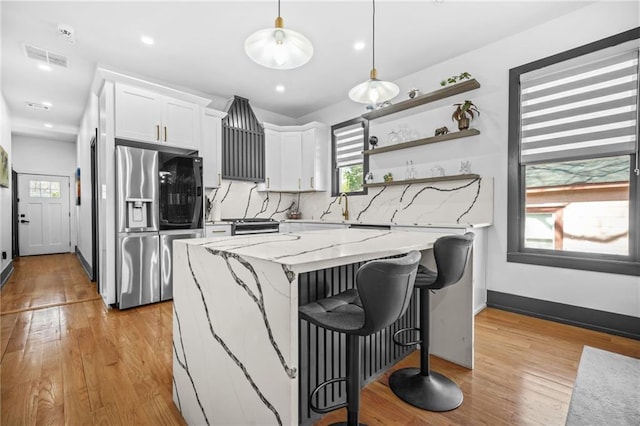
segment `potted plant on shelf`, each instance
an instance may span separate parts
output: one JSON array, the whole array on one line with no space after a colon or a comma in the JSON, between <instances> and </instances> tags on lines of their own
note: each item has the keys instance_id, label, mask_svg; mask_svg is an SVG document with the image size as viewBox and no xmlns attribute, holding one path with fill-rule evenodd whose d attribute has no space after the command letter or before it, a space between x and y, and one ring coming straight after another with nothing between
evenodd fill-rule
<instances>
[{"instance_id":1,"label":"potted plant on shelf","mask_svg":"<svg viewBox=\"0 0 640 426\"><path fill-rule=\"evenodd\" d=\"M480 113L476 106L469 100L465 100L464 103L458 103L453 105L457 107L454 111L452 115L452 120L457 120L459 130L464 130L469 128L470 121L475 117L476 113L479 117Z\"/></svg>"}]
</instances>

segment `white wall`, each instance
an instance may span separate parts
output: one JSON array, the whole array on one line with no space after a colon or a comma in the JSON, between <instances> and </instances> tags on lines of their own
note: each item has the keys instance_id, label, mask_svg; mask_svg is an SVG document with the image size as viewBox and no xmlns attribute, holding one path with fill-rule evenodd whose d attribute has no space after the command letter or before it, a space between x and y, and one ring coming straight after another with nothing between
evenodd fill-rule
<instances>
[{"instance_id":1,"label":"white wall","mask_svg":"<svg viewBox=\"0 0 640 426\"><path fill-rule=\"evenodd\" d=\"M70 194L70 209L71 217L70 221L71 247L70 251L73 252L77 241L75 198L76 144L72 143L40 138L32 136L13 134L12 153L13 167L18 174L22 173L64 176L68 176L71 187Z\"/></svg>"},{"instance_id":2,"label":"white wall","mask_svg":"<svg viewBox=\"0 0 640 426\"><path fill-rule=\"evenodd\" d=\"M80 127L76 144L76 153L77 165L81 170L81 205L76 207L77 219L77 246L79 251L87 263L92 267L92 231L91 227L92 213L91 205L92 199L91 176L91 142L92 138L95 134L95 130L98 126L98 97L94 94L90 92L88 103Z\"/></svg>"},{"instance_id":3,"label":"white wall","mask_svg":"<svg viewBox=\"0 0 640 426\"><path fill-rule=\"evenodd\" d=\"M4 271L11 261L12 249L12 207L11 190L13 183L9 174L10 183L8 188L0 187L0 252L7 252L6 260L0 257L0 272ZM13 158L12 151L11 122L9 112L4 97L0 95L0 145L7 152L10 166Z\"/></svg>"},{"instance_id":4,"label":"white wall","mask_svg":"<svg viewBox=\"0 0 640 426\"><path fill-rule=\"evenodd\" d=\"M640 2L600 2L500 41L423 70L396 81L402 90L398 100L405 99L409 88L416 87L425 92L437 89L440 79L465 71L469 72L483 85L479 90L432 104L424 116L439 117L440 122L453 130L451 120L452 104L469 98L479 107L482 116L471 125L481 131L481 135L454 142L425 147L435 161L450 161L471 160L474 173L495 178L494 225L489 231L488 246L487 287L491 290L627 315L640 317L640 277L511 263L506 263L507 233L507 170L509 69L640 26ZM364 112L362 107L349 101L345 96L345 101L300 118L299 124L315 120L333 124L358 116Z\"/></svg>"}]
</instances>

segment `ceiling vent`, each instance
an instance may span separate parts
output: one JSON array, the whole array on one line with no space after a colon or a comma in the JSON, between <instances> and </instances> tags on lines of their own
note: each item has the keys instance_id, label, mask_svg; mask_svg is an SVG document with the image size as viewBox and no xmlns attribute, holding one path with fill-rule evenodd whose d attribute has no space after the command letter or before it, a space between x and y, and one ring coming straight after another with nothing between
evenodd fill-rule
<instances>
[{"instance_id":1,"label":"ceiling vent","mask_svg":"<svg viewBox=\"0 0 640 426\"><path fill-rule=\"evenodd\" d=\"M27 57L33 59L45 62L49 64L58 66L68 68L69 64L67 57L63 55L48 51L45 49L41 48L31 45L24 45L25 52Z\"/></svg>"},{"instance_id":2,"label":"ceiling vent","mask_svg":"<svg viewBox=\"0 0 640 426\"><path fill-rule=\"evenodd\" d=\"M25 103L27 107L32 109L39 110L48 111L52 108L49 106L44 104L33 102L26 101Z\"/></svg>"}]
</instances>

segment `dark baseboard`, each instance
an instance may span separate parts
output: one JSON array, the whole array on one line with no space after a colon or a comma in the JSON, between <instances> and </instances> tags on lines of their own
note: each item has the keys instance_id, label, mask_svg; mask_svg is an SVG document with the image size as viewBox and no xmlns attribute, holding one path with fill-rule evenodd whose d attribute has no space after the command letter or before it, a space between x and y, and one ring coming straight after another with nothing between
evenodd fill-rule
<instances>
[{"instance_id":1,"label":"dark baseboard","mask_svg":"<svg viewBox=\"0 0 640 426\"><path fill-rule=\"evenodd\" d=\"M640 318L631 316L548 301L488 290L487 295L487 306L535 317L616 335L640 340Z\"/></svg>"},{"instance_id":2,"label":"dark baseboard","mask_svg":"<svg viewBox=\"0 0 640 426\"><path fill-rule=\"evenodd\" d=\"M12 274L14 270L13 264L13 260L10 260L8 264L0 273L0 290L5 284L9 278Z\"/></svg>"},{"instance_id":3,"label":"dark baseboard","mask_svg":"<svg viewBox=\"0 0 640 426\"><path fill-rule=\"evenodd\" d=\"M75 250L76 254L85 272L88 276L91 281L93 281L94 280L93 275L93 270L91 266L88 262L84 257L76 245Z\"/></svg>"}]
</instances>

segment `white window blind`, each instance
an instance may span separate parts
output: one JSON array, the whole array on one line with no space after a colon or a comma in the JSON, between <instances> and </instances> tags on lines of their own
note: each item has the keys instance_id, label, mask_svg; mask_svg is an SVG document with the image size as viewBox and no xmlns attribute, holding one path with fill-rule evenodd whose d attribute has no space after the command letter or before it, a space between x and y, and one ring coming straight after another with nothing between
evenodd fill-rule
<instances>
[{"instance_id":1,"label":"white window blind","mask_svg":"<svg viewBox=\"0 0 640 426\"><path fill-rule=\"evenodd\" d=\"M521 165L552 161L562 161L628 154L636 152L638 77L638 48L604 58L600 55L599 59L577 65L570 61L558 64L548 74L537 72L532 76L525 74L521 76L521 96L520 103L521 125L521 146L520 153Z\"/></svg>"},{"instance_id":2,"label":"white window blind","mask_svg":"<svg viewBox=\"0 0 640 426\"><path fill-rule=\"evenodd\" d=\"M364 135L364 128L362 123L358 123L353 125L334 130L335 144L336 167L338 168L350 166L363 163Z\"/></svg>"}]
</instances>

